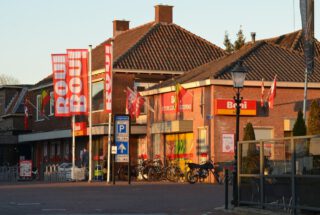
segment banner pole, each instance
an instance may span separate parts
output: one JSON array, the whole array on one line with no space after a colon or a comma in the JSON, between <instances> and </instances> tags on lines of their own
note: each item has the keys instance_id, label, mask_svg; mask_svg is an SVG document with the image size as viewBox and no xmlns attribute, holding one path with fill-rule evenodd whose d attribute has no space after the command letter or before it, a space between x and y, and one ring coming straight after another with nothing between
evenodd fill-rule
<instances>
[{"instance_id":1,"label":"banner pole","mask_svg":"<svg viewBox=\"0 0 320 215\"><path fill-rule=\"evenodd\" d=\"M112 109L112 103L113 79L113 39L111 42L111 61L110 59L111 67L111 101L111 112L109 112L108 117L109 117L108 122L108 147L107 151L108 155L107 170L107 183L111 182L110 181L110 171L111 153L111 127Z\"/></svg>"},{"instance_id":2,"label":"banner pole","mask_svg":"<svg viewBox=\"0 0 320 215\"><path fill-rule=\"evenodd\" d=\"M72 115L72 180L75 180L75 129L74 131L75 127L75 117L76 116Z\"/></svg>"},{"instance_id":3,"label":"banner pole","mask_svg":"<svg viewBox=\"0 0 320 215\"><path fill-rule=\"evenodd\" d=\"M92 45L89 45L89 177L88 182L91 182L92 180L92 169L93 165L92 158Z\"/></svg>"},{"instance_id":4,"label":"banner pole","mask_svg":"<svg viewBox=\"0 0 320 215\"><path fill-rule=\"evenodd\" d=\"M308 82L308 72L306 68L305 73L305 78L304 89L304 93L303 108L303 117L306 123L307 118L306 116L307 102L307 98Z\"/></svg>"}]
</instances>

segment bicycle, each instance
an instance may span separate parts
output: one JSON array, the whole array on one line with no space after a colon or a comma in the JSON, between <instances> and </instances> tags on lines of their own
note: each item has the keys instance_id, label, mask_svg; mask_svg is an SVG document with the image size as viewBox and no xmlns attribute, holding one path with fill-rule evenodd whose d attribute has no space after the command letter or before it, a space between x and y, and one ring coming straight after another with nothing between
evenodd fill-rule
<instances>
[{"instance_id":1,"label":"bicycle","mask_svg":"<svg viewBox=\"0 0 320 215\"><path fill-rule=\"evenodd\" d=\"M165 168L165 172L166 178L170 181L175 182L184 181L184 174L179 166L176 162L172 160L172 161L167 162L169 163L169 166Z\"/></svg>"}]
</instances>

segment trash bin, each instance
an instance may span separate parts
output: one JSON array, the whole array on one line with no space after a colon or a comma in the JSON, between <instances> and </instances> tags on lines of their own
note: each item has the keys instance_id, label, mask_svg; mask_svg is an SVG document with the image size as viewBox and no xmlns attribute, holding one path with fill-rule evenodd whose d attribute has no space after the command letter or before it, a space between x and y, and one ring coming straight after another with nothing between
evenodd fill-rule
<instances>
[{"instance_id":1,"label":"trash bin","mask_svg":"<svg viewBox=\"0 0 320 215\"><path fill-rule=\"evenodd\" d=\"M94 175L94 180L101 181L103 180L103 174L102 167L101 165L97 165L95 166Z\"/></svg>"}]
</instances>

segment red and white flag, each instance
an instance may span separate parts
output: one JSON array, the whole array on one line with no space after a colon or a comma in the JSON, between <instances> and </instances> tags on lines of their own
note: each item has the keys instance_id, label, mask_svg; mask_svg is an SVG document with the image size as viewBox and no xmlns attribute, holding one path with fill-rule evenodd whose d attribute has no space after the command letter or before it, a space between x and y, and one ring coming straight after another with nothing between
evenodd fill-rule
<instances>
[{"instance_id":1,"label":"red and white flag","mask_svg":"<svg viewBox=\"0 0 320 215\"><path fill-rule=\"evenodd\" d=\"M69 104L69 100L67 100L68 85L67 84L67 54L53 54L51 55L52 59L53 81L54 93L54 106L55 110L54 113L56 117L66 117L70 116Z\"/></svg>"},{"instance_id":2,"label":"red and white flag","mask_svg":"<svg viewBox=\"0 0 320 215\"><path fill-rule=\"evenodd\" d=\"M269 109L273 109L274 103L274 99L276 95L276 76L275 76L269 92L268 102L269 106Z\"/></svg>"},{"instance_id":3,"label":"red and white flag","mask_svg":"<svg viewBox=\"0 0 320 215\"><path fill-rule=\"evenodd\" d=\"M67 49L68 64L67 65L68 70L66 78L68 89L67 96L67 100L69 100L69 110L71 115L79 115L88 114L89 95L88 94L88 49Z\"/></svg>"},{"instance_id":4,"label":"red and white flag","mask_svg":"<svg viewBox=\"0 0 320 215\"><path fill-rule=\"evenodd\" d=\"M141 96L139 92L133 91L128 87L127 86L126 94L127 92L126 106L127 112L130 114L131 118L138 117L140 117L139 116L141 112L141 108L144 104L144 100L142 96Z\"/></svg>"},{"instance_id":5,"label":"red and white flag","mask_svg":"<svg viewBox=\"0 0 320 215\"><path fill-rule=\"evenodd\" d=\"M105 102L105 111L108 113L112 113L112 48L111 44L106 44L105 47L105 97L106 95Z\"/></svg>"},{"instance_id":6,"label":"red and white flag","mask_svg":"<svg viewBox=\"0 0 320 215\"><path fill-rule=\"evenodd\" d=\"M260 106L263 107L264 107L264 98L263 100L265 88L264 87L264 81L262 78L261 87L261 91Z\"/></svg>"},{"instance_id":7,"label":"red and white flag","mask_svg":"<svg viewBox=\"0 0 320 215\"><path fill-rule=\"evenodd\" d=\"M131 117L132 119L135 115L135 106L134 102L135 98L135 93L128 87L127 86L126 95L127 95L126 98L126 111Z\"/></svg>"}]
</instances>

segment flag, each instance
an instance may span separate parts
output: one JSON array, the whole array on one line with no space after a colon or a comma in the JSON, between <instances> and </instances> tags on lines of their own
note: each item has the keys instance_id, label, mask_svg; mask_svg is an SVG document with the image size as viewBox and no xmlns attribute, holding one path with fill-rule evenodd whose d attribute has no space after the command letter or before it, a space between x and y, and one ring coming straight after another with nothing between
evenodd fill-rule
<instances>
[{"instance_id":1,"label":"flag","mask_svg":"<svg viewBox=\"0 0 320 215\"><path fill-rule=\"evenodd\" d=\"M300 9L302 25L302 29L304 41L304 52L306 64L306 66L308 74L312 74L314 67L314 0L300 0Z\"/></svg>"},{"instance_id":2,"label":"flag","mask_svg":"<svg viewBox=\"0 0 320 215\"><path fill-rule=\"evenodd\" d=\"M184 88L178 83L177 83L175 87L176 91L175 92L176 96L175 94L175 108L176 112L179 112L180 101L182 98L187 92L188 91Z\"/></svg>"},{"instance_id":3,"label":"flag","mask_svg":"<svg viewBox=\"0 0 320 215\"><path fill-rule=\"evenodd\" d=\"M128 87L127 86L126 95L126 105L127 113L132 117L130 118L134 118L135 114L135 110L136 110L134 102L135 98L135 93Z\"/></svg>"},{"instance_id":4,"label":"flag","mask_svg":"<svg viewBox=\"0 0 320 215\"><path fill-rule=\"evenodd\" d=\"M141 96L139 92L136 93L135 101L135 105L136 111L135 110L136 117L139 117L140 116L141 108L144 104L144 100Z\"/></svg>"},{"instance_id":5,"label":"flag","mask_svg":"<svg viewBox=\"0 0 320 215\"><path fill-rule=\"evenodd\" d=\"M275 76L269 92L268 102L269 106L269 109L273 109L274 101L274 99L276 95L276 76Z\"/></svg>"},{"instance_id":6,"label":"flag","mask_svg":"<svg viewBox=\"0 0 320 215\"><path fill-rule=\"evenodd\" d=\"M137 117L135 118L139 117L141 108L144 104L144 100L142 96L141 96L139 92L133 91L128 87L127 86L126 95L127 93L126 104L126 111L131 117L132 118Z\"/></svg>"},{"instance_id":7,"label":"flag","mask_svg":"<svg viewBox=\"0 0 320 215\"><path fill-rule=\"evenodd\" d=\"M29 115L28 111L27 100L25 100L24 105L24 128L27 129L28 129L29 126L28 121Z\"/></svg>"},{"instance_id":8,"label":"flag","mask_svg":"<svg viewBox=\"0 0 320 215\"><path fill-rule=\"evenodd\" d=\"M88 92L89 88L88 79L88 56L89 54L87 49L67 49L67 68L66 79L67 95L66 93L67 104L65 105L69 105L69 115L88 115L89 97Z\"/></svg>"},{"instance_id":9,"label":"flag","mask_svg":"<svg viewBox=\"0 0 320 215\"><path fill-rule=\"evenodd\" d=\"M264 93L264 89L265 91L264 86L264 81L262 78L261 85L261 91L260 106L263 107L264 107L264 98L263 100Z\"/></svg>"},{"instance_id":10,"label":"flag","mask_svg":"<svg viewBox=\"0 0 320 215\"><path fill-rule=\"evenodd\" d=\"M43 89L41 95L42 99L41 108L41 113L44 114L45 114L45 108L47 104L48 104L50 100L50 96L47 91Z\"/></svg>"},{"instance_id":11,"label":"flag","mask_svg":"<svg viewBox=\"0 0 320 215\"><path fill-rule=\"evenodd\" d=\"M106 44L105 47L105 96L106 94L105 103L105 111L108 113L112 113L112 48L111 44Z\"/></svg>"},{"instance_id":12,"label":"flag","mask_svg":"<svg viewBox=\"0 0 320 215\"><path fill-rule=\"evenodd\" d=\"M54 115L57 117L66 117L70 116L69 101L67 98L67 94L68 88L67 81L66 76L67 78L67 54L51 54L52 60L53 81L54 97Z\"/></svg>"}]
</instances>

